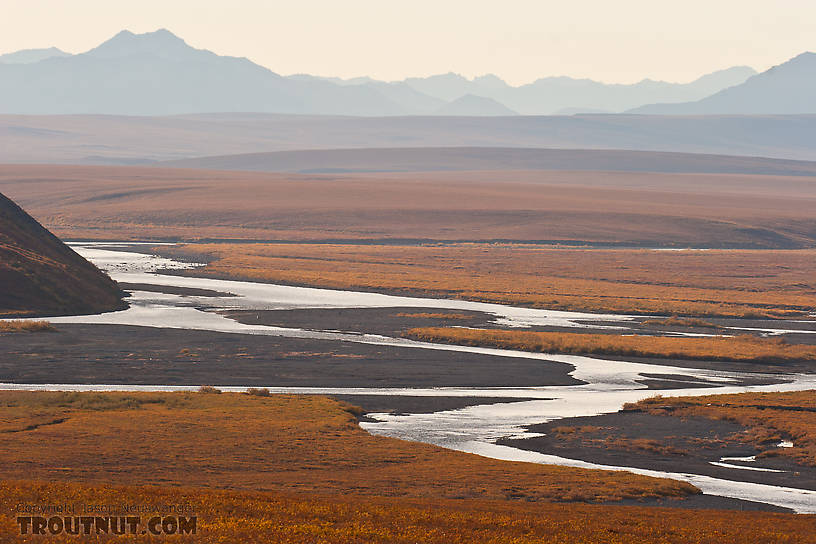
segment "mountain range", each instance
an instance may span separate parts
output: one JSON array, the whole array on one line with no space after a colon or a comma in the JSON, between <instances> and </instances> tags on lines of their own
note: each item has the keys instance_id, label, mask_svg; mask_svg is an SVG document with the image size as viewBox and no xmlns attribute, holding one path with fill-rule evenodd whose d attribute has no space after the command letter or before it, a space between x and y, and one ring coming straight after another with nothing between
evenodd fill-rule
<instances>
[{"instance_id":1,"label":"mountain range","mask_svg":"<svg viewBox=\"0 0 816 544\"><path fill-rule=\"evenodd\" d=\"M634 84L606 84L587 79L577 79L566 77L546 77L526 85L515 87L509 85L495 75L486 75L469 80L459 75L452 73L424 78L413 78L405 80L407 84L419 91L443 100L452 100L462 95L469 94L490 98L523 115L536 115L621 112L645 104L656 102L681 102L699 99L725 88L742 83L757 72L748 67L734 67L706 75L690 83L680 84L657 81L647 79Z\"/></svg>"},{"instance_id":2,"label":"mountain range","mask_svg":"<svg viewBox=\"0 0 816 544\"><path fill-rule=\"evenodd\" d=\"M749 78L742 84L724 89L712 95L697 101L672 104L656 104L644 106L634 109L632 113L684 115L727 114L793 114L816 113L816 53L806 52L782 64Z\"/></svg>"},{"instance_id":3,"label":"mountain range","mask_svg":"<svg viewBox=\"0 0 816 544\"><path fill-rule=\"evenodd\" d=\"M0 113L37 114L62 114L85 113L132 115L169 115L209 112L251 112L326 115L381 116L437 115L450 116L494 116L624 112L645 113L791 113L814 112L814 55L809 52L759 75L747 66L734 67L708 74L686 84L647 80L632 84L607 84L587 79L549 77L516 87L491 74L469 79L453 73L386 83L365 77L346 80L305 75L282 76L245 58L222 56L206 50L193 48L171 32L163 30L138 35L126 30L87 52L72 55L56 48L25 50L0 56Z\"/></svg>"}]
</instances>

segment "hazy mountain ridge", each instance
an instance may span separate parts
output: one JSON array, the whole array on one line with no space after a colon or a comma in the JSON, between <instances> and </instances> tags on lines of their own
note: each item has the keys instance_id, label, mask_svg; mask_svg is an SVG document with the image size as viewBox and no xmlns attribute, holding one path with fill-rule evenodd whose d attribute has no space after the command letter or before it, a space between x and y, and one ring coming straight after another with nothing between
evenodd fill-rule
<instances>
[{"instance_id":1,"label":"hazy mountain ridge","mask_svg":"<svg viewBox=\"0 0 816 544\"><path fill-rule=\"evenodd\" d=\"M454 73L394 82L384 82L365 77L346 80L305 75L282 76L245 58L221 56L207 50L194 48L167 30L162 29L151 33L135 34L126 30L87 52L73 55L56 50L35 54L22 51L3 56L28 60L14 64L0 60L0 108L3 113L34 114L94 113L128 115L160 115L226 111L299 114L379 116L424 115L490 115L572 113L590 111L621 111L652 102L679 102L698 99L743 81L755 72L748 67L737 67L713 73L685 85L647 80L631 85L608 85L594 81L560 77L542 78L531 84L513 87L491 73L469 80Z\"/></svg>"},{"instance_id":2,"label":"hazy mountain ridge","mask_svg":"<svg viewBox=\"0 0 816 544\"><path fill-rule=\"evenodd\" d=\"M532 83L516 87L511 86L493 74L482 76L470 80L460 75L452 73L421 78L410 78L403 81L420 92L448 101L470 94L490 98L521 114L528 115L548 115L567 111L571 113L590 112L618 112L630 109L650 101L679 102L703 98L720 90L743 82L756 73L752 68L742 66L729 68L705 75L690 83L680 84L646 79L634 84L606 84L588 79L577 79L563 76L542 78Z\"/></svg>"},{"instance_id":3,"label":"hazy mountain ridge","mask_svg":"<svg viewBox=\"0 0 816 544\"><path fill-rule=\"evenodd\" d=\"M55 47L40 49L31 49L21 50L10 53L0 55L0 63L11 64L26 64L35 63L53 57L66 57L72 55Z\"/></svg>"},{"instance_id":4,"label":"hazy mountain ridge","mask_svg":"<svg viewBox=\"0 0 816 544\"><path fill-rule=\"evenodd\" d=\"M816 113L816 53L805 52L780 65L775 66L764 72L753 76L741 84L724 89L712 95L697 101L675 104L652 104L633 109L631 113L683 115L696 114L769 114L797 114Z\"/></svg>"},{"instance_id":5,"label":"hazy mountain ridge","mask_svg":"<svg viewBox=\"0 0 816 544\"><path fill-rule=\"evenodd\" d=\"M160 30L152 33L137 35L125 30L87 53L59 58L49 58L33 64L0 65L0 78L5 82L0 91L0 103L6 112L47 114L92 113L138 115L175 114L218 111L309 113L361 115L391 115L403 112L400 107L376 90L362 86L341 87L326 81L298 81L285 78L244 58L220 56L209 51L194 49L168 31Z\"/></svg>"},{"instance_id":6,"label":"hazy mountain ridge","mask_svg":"<svg viewBox=\"0 0 816 544\"><path fill-rule=\"evenodd\" d=\"M437 115L456 116L504 116L517 115L517 112L513 111L494 99L471 94L467 94L446 104L436 111Z\"/></svg>"}]
</instances>

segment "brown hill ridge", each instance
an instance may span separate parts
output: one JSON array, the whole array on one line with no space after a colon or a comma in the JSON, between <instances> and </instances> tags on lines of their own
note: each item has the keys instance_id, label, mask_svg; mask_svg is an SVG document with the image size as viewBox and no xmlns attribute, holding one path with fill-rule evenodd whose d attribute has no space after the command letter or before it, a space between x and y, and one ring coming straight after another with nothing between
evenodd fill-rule
<instances>
[{"instance_id":1,"label":"brown hill ridge","mask_svg":"<svg viewBox=\"0 0 816 544\"><path fill-rule=\"evenodd\" d=\"M0 193L0 316L49 316L94 313L126 308L126 304L121 300L124 294L113 280L79 255L41 225L11 200Z\"/></svg>"}]
</instances>

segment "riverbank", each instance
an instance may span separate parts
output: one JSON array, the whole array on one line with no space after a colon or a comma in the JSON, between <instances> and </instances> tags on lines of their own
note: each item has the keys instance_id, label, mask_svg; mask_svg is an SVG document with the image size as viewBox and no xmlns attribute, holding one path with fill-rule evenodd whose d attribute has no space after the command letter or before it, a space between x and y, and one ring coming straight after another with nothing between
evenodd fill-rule
<instances>
[{"instance_id":1,"label":"riverbank","mask_svg":"<svg viewBox=\"0 0 816 544\"><path fill-rule=\"evenodd\" d=\"M184 275L340 289L460 299L566 311L649 315L740 318L805 319L816 305L812 290L815 273L813 250L789 251L717 250L705 251L662 251L642 249L596 249L508 243L454 243L419 245L362 245L275 243L212 243L156 247L163 256L198 260L208 265ZM783 269L778 266L780 260L789 264Z\"/></svg>"},{"instance_id":2,"label":"riverbank","mask_svg":"<svg viewBox=\"0 0 816 544\"><path fill-rule=\"evenodd\" d=\"M177 485L262 491L308 492L328 495L391 496L411 498L563 502L606 502L656 497L683 497L700 493L694 486L686 483L625 473L499 461L425 444L369 435L357 425L357 408L325 397L302 395L257 396L235 393L86 393L2 391L0 395L0 430L4 435L0 479L32 479L128 485Z\"/></svg>"},{"instance_id":3,"label":"riverbank","mask_svg":"<svg viewBox=\"0 0 816 544\"><path fill-rule=\"evenodd\" d=\"M699 474L717 478L745 481L769 485L816 490L816 472L811 468L799 465L789 459L777 457L748 462L728 460L748 458L761 454L761 450L742 439L747 427L730 421L691 417L677 418L633 412L619 412L590 417L568 418L527 427L528 432L544 435L521 439L502 439L500 444L531 451L611 466L628 466L651 470Z\"/></svg>"},{"instance_id":4,"label":"riverbank","mask_svg":"<svg viewBox=\"0 0 816 544\"><path fill-rule=\"evenodd\" d=\"M58 332L46 335L16 335L14 342L0 342L0 382L40 384L59 383L89 384L200 385L206 384L267 387L325 387L329 388L414 387L470 387L474 388L525 387L540 385L575 385L583 383L569 376L572 366L565 363L506 357L498 365L495 357L478 354L314 339L119 325L58 323Z\"/></svg>"},{"instance_id":5,"label":"riverbank","mask_svg":"<svg viewBox=\"0 0 816 544\"><path fill-rule=\"evenodd\" d=\"M549 332L517 330L505 330L453 327L424 327L406 330L403 336L420 341L489 347L536 352L604 356L646 357L650 358L741 362L763 364L810 366L816 361L816 346L800 344L788 344L784 338L762 338L750 335L694 337L670 337L626 334L619 335L567 332Z\"/></svg>"}]
</instances>

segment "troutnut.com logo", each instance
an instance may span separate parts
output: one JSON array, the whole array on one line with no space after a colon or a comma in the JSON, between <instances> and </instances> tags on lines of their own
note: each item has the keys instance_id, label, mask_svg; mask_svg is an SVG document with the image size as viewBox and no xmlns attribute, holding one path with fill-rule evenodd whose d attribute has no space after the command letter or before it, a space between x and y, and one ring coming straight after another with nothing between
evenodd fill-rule
<instances>
[{"instance_id":1,"label":"troutnut.com logo","mask_svg":"<svg viewBox=\"0 0 816 544\"><path fill-rule=\"evenodd\" d=\"M80 504L41 505L21 504L16 507L17 519L20 535L193 535L197 534L198 520L192 505L102 505Z\"/></svg>"}]
</instances>

